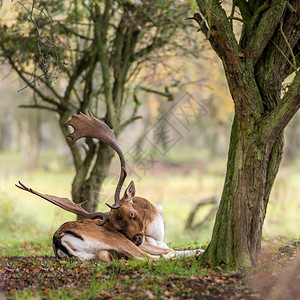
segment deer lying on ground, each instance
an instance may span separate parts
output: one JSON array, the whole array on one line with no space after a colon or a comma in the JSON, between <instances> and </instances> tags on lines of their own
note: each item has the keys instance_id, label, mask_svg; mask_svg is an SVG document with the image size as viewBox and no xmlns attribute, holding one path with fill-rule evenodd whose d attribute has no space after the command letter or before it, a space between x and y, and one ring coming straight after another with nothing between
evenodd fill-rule
<instances>
[{"instance_id":1,"label":"deer lying on ground","mask_svg":"<svg viewBox=\"0 0 300 300\"><path fill-rule=\"evenodd\" d=\"M138 258L152 257L152 255L173 255L174 251L168 247L163 241L164 237L164 227L163 220L156 208L147 200L143 198L135 196L135 186L132 180L125 191L124 195L120 200L120 192L125 179L127 175L125 159L112 130L104 123L95 117L89 112L90 117L83 114L75 115L66 124L71 126L75 129L70 135L73 144L79 139L83 137L88 137L95 138L106 143L110 146L118 153L121 163L121 171L119 181L116 189L114 198L115 202L113 206L106 204L111 208L110 212L101 213L103 212L90 213L86 211L81 207L84 202L77 204L66 198L62 198L40 193L29 188L20 182L16 186L21 189L37 195L66 210L86 218L84 220L64 223L56 232L53 237L53 248L57 257L72 256L76 256L82 259L98 258L107 260L116 255L115 254ZM100 218L103 219L101 223L95 220Z\"/></svg>"},{"instance_id":2,"label":"deer lying on ground","mask_svg":"<svg viewBox=\"0 0 300 300\"><path fill-rule=\"evenodd\" d=\"M118 153L121 164L121 169L119 181L115 193L114 198L115 202L112 206L107 204L111 210L105 213L101 212L89 213L81 207L84 202L77 204L66 198L62 198L40 193L26 186L20 182L16 186L21 189L37 195L50 202L68 211L76 214L85 218L84 220L69 222L62 225L55 233L53 237L53 247L55 255L59 258L75 256L83 260L88 259L96 259L109 260L115 257L125 257L141 259L148 258L153 258L163 255L167 257L171 257L175 255L175 251L171 249L163 242L164 236L164 226L162 217L154 206L149 201L144 198L135 196L135 186L133 180L129 185L125 191L123 196L120 200L120 193L125 179L127 175L125 159L112 130L104 123L95 117L89 112L90 117L83 114L75 115L66 124L72 126L75 130L70 135L73 144L79 139L83 137L88 137L95 138L106 143L110 146ZM176 255L194 255L198 251L176 251ZM96 221L100 218L102 222Z\"/></svg>"},{"instance_id":3,"label":"deer lying on ground","mask_svg":"<svg viewBox=\"0 0 300 300\"><path fill-rule=\"evenodd\" d=\"M53 250L57 258L72 257L77 257L83 260L90 259L110 260L113 258L125 257L138 259L153 258L160 256L170 257L174 256L174 251L166 246L167 248L159 247L146 241L141 244L139 239L135 239L135 244L125 235L122 230L119 231L114 228L121 228L119 224L117 225L110 220L109 216L110 212L103 213L101 212L89 213L80 206L84 203L77 204L66 198L62 198L40 193L30 188L19 182L18 188L29 192L39 196L64 209L86 218L78 221L72 221L64 223L53 235ZM147 214L147 210L140 209L140 215L148 224ZM132 182L126 190L122 199L127 200L126 195L133 184ZM101 223L98 222L99 217L103 219ZM150 241L155 240L151 235ZM139 208L144 208L141 205Z\"/></svg>"}]
</instances>

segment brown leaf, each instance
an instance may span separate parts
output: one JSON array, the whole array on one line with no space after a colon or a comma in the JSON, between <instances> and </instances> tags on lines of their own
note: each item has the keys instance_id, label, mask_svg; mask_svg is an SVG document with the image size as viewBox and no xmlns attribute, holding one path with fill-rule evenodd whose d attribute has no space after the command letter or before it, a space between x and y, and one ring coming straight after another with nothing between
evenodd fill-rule
<instances>
[{"instance_id":1,"label":"brown leaf","mask_svg":"<svg viewBox=\"0 0 300 300\"><path fill-rule=\"evenodd\" d=\"M134 285L133 284L130 288L130 291L135 291L136 290L136 286Z\"/></svg>"},{"instance_id":2,"label":"brown leaf","mask_svg":"<svg viewBox=\"0 0 300 300\"><path fill-rule=\"evenodd\" d=\"M148 290L147 289L146 294L149 298L150 299L156 299L155 295L150 291Z\"/></svg>"}]
</instances>

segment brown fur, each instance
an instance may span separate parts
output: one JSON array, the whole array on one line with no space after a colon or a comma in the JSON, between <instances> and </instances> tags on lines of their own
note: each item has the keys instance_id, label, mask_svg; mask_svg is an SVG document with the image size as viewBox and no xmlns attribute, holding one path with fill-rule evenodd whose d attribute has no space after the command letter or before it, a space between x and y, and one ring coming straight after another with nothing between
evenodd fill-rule
<instances>
[{"instance_id":1,"label":"brown fur","mask_svg":"<svg viewBox=\"0 0 300 300\"><path fill-rule=\"evenodd\" d=\"M119 255L131 258L143 259L148 258L154 258L151 254L155 255L168 254L171 250L154 246L152 245L142 244L142 248L139 248L121 233L117 232L106 223L105 226L99 226L97 221L85 219L85 220L67 222L60 226L60 227L55 233L53 239L61 244L61 240L66 234L77 235L81 237L83 243L89 241L93 246L91 248L90 253L94 254L97 258L104 260L110 260L113 256L114 251ZM52 245L57 256L57 250L55 244ZM71 249L75 249L73 245L69 245ZM110 250L112 246L116 250ZM92 244L94 240L95 244Z\"/></svg>"},{"instance_id":2,"label":"brown fur","mask_svg":"<svg viewBox=\"0 0 300 300\"><path fill-rule=\"evenodd\" d=\"M139 235L143 240L145 233L145 229L154 219L157 216L158 212L154 205L151 204L147 199L140 197L135 197L135 188L133 182L127 187L127 188L121 201L120 207L116 209L111 209L109 217L109 222L114 229L118 231L122 231L128 238L138 245L139 245L137 237ZM132 218L132 212L134 215Z\"/></svg>"}]
</instances>

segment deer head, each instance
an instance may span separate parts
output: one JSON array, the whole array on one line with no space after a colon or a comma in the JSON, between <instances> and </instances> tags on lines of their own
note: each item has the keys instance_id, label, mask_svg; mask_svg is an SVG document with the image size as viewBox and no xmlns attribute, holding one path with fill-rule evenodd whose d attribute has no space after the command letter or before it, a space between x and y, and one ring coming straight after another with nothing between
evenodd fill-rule
<instances>
[{"instance_id":1,"label":"deer head","mask_svg":"<svg viewBox=\"0 0 300 300\"><path fill-rule=\"evenodd\" d=\"M120 193L124 182L127 175L125 159L122 151L118 145L113 131L103 122L93 116L91 112L89 112L89 117L81 113L72 117L66 124L72 126L75 130L69 135L72 140L72 145L79 139L83 137L88 137L95 138L106 143L114 149L119 156L121 164L121 168L119 180L114 195L114 205L106 205L111 208L110 212L104 212L89 213L80 206L85 202L77 204L66 198L61 198L45 194L42 194L27 187L20 182L16 186L21 189L37 195L66 210L89 219L101 218L103 220L99 225L109 222L109 225L114 229L123 233L138 246L144 241L144 217L141 208L134 204L135 190L135 186L133 180L129 185L125 191L123 196L120 200Z\"/></svg>"},{"instance_id":2,"label":"deer head","mask_svg":"<svg viewBox=\"0 0 300 300\"><path fill-rule=\"evenodd\" d=\"M120 206L116 209L112 208L109 214L109 219L114 225L114 229L118 231L122 231L130 240L138 246L143 242L144 238L145 224L144 219L144 215L139 206L134 203L135 191L135 186L133 180L131 182L125 191L123 196L120 200Z\"/></svg>"}]
</instances>

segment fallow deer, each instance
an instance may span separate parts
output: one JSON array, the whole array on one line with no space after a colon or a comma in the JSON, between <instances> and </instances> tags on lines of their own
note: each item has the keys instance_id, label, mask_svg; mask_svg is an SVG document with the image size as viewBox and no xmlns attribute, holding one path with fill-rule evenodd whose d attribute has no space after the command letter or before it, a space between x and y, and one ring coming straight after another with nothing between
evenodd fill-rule
<instances>
[{"instance_id":1,"label":"fallow deer","mask_svg":"<svg viewBox=\"0 0 300 300\"><path fill-rule=\"evenodd\" d=\"M102 213L103 212L90 213L86 211L81 207L84 202L77 204L66 198L62 198L40 193L29 188L20 182L16 186L21 189L39 196L68 211L84 217L85 220L64 223L56 232L53 237L53 246L55 254L59 257L70 256L76 256L82 259L98 258L103 259L108 259L112 256L117 254L129 257L144 258L146 257L150 258L154 255L173 255L174 251L168 247L163 241L164 237L164 226L162 218L156 208L147 200L143 198L135 196L135 188L133 180L129 185L125 191L124 195L120 200L120 192L127 174L125 159L122 151L119 146L112 130L103 122L96 118L89 112L90 117L83 114L75 115L66 124L71 126L75 129L70 135L73 144L79 139L83 137L88 137L95 138L106 143L110 146L118 153L121 164L121 169L119 181L114 196L115 203L112 205L106 204L112 209L108 212ZM99 218L103 219L100 224L94 220Z\"/></svg>"},{"instance_id":2,"label":"fallow deer","mask_svg":"<svg viewBox=\"0 0 300 300\"><path fill-rule=\"evenodd\" d=\"M125 236L122 230L120 232L115 229L115 227L119 228L119 225L115 226L109 218L109 212L104 213L100 212L90 213L85 210L80 206L84 203L77 204L66 198L62 198L40 193L26 186L19 181L18 188L36 195L68 211L86 218L82 220L66 222L53 234L53 250L57 258L71 257L75 256L83 260L92 259L111 260L111 258L125 257L138 259L155 258L159 256L171 257L176 254L172 249L159 247L146 241L139 245L139 247ZM128 193L128 189L133 185L131 184L124 193ZM99 224L98 218L102 218L102 222Z\"/></svg>"}]
</instances>

